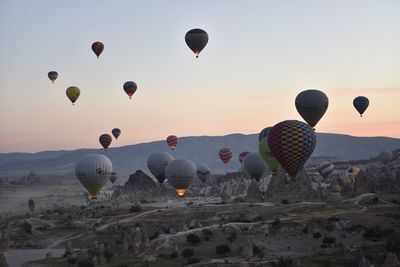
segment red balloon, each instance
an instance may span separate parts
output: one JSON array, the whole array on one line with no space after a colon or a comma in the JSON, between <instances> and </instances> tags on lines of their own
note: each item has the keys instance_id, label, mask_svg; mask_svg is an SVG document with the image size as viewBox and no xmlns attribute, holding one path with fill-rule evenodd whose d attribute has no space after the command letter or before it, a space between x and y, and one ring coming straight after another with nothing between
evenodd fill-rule
<instances>
[{"instance_id":1,"label":"red balloon","mask_svg":"<svg viewBox=\"0 0 400 267\"><path fill-rule=\"evenodd\" d=\"M230 160L232 157L233 153L231 149L229 148L221 148L219 151L219 155L220 159L225 163L223 164L227 164Z\"/></svg>"},{"instance_id":2,"label":"red balloon","mask_svg":"<svg viewBox=\"0 0 400 267\"><path fill-rule=\"evenodd\" d=\"M132 95L136 92L137 88L137 87L136 83L132 81L127 81L129 82L125 82L123 86L124 90L131 100Z\"/></svg>"},{"instance_id":3,"label":"red balloon","mask_svg":"<svg viewBox=\"0 0 400 267\"><path fill-rule=\"evenodd\" d=\"M174 135L171 135L167 137L166 141L168 145L171 149L172 150L174 150L176 148L178 141L178 137Z\"/></svg>"},{"instance_id":4,"label":"red balloon","mask_svg":"<svg viewBox=\"0 0 400 267\"><path fill-rule=\"evenodd\" d=\"M101 42L97 41L92 44L92 49L95 54L96 54L97 58L99 58L100 54L103 52L104 48L104 44Z\"/></svg>"}]
</instances>

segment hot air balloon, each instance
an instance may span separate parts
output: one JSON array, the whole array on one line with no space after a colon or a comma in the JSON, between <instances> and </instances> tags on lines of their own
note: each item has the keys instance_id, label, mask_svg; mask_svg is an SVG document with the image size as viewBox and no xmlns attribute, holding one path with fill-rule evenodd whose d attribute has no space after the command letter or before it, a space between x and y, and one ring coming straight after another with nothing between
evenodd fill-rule
<instances>
[{"instance_id":1,"label":"hot air balloon","mask_svg":"<svg viewBox=\"0 0 400 267\"><path fill-rule=\"evenodd\" d=\"M272 153L282 167L288 174L292 178L294 178L304 165L314 151L316 144L316 136L312 128L308 124L295 120L286 120L275 125L270 131L268 135L268 145Z\"/></svg>"},{"instance_id":2,"label":"hot air balloon","mask_svg":"<svg viewBox=\"0 0 400 267\"><path fill-rule=\"evenodd\" d=\"M393 157L392 152L388 151L389 150L385 150L381 152L380 152L378 156L379 160L384 164L386 164L390 162L392 158Z\"/></svg>"},{"instance_id":3,"label":"hot air balloon","mask_svg":"<svg viewBox=\"0 0 400 267\"><path fill-rule=\"evenodd\" d=\"M263 160L265 161L269 168L272 172L277 172L280 168L279 162L276 159L273 155L268 145L268 134L263 138L262 138L260 143L259 144L259 153Z\"/></svg>"},{"instance_id":4,"label":"hot air balloon","mask_svg":"<svg viewBox=\"0 0 400 267\"><path fill-rule=\"evenodd\" d=\"M167 137L166 141L171 150L174 150L176 148L178 141L178 137L174 135L171 135Z\"/></svg>"},{"instance_id":5,"label":"hot air balloon","mask_svg":"<svg viewBox=\"0 0 400 267\"><path fill-rule=\"evenodd\" d=\"M75 165L75 173L77 177L81 183L92 197L92 199L96 199L97 194L101 191L102 187L106 184L112 173L112 164L109 158L101 154L88 154L79 158Z\"/></svg>"},{"instance_id":6,"label":"hot air balloon","mask_svg":"<svg viewBox=\"0 0 400 267\"><path fill-rule=\"evenodd\" d=\"M203 165L198 167L196 173L198 178L204 183L205 183L210 179L211 175L211 171L209 167Z\"/></svg>"},{"instance_id":7,"label":"hot air balloon","mask_svg":"<svg viewBox=\"0 0 400 267\"><path fill-rule=\"evenodd\" d=\"M161 185L164 182L165 178L165 169L168 164L174 159L173 156L168 153L154 153L149 156L149 157L147 161L147 166L149 170L154 176L158 181Z\"/></svg>"},{"instance_id":8,"label":"hot air balloon","mask_svg":"<svg viewBox=\"0 0 400 267\"><path fill-rule=\"evenodd\" d=\"M112 133L116 140L117 140L121 133L121 130L118 128L114 128L113 130L112 128Z\"/></svg>"},{"instance_id":9,"label":"hot air balloon","mask_svg":"<svg viewBox=\"0 0 400 267\"><path fill-rule=\"evenodd\" d=\"M186 193L188 188L196 176L196 167L192 161L180 159L178 160L172 160L167 166L165 172L167 180L168 178L168 183L172 185L175 189L178 196L183 197Z\"/></svg>"},{"instance_id":10,"label":"hot air balloon","mask_svg":"<svg viewBox=\"0 0 400 267\"><path fill-rule=\"evenodd\" d=\"M360 168L356 167L352 167L348 168L345 172L345 175L347 179L348 182L352 184L354 184L357 176L359 173L360 172Z\"/></svg>"},{"instance_id":11,"label":"hot air balloon","mask_svg":"<svg viewBox=\"0 0 400 267\"><path fill-rule=\"evenodd\" d=\"M263 129L259 134L259 141L260 143L262 139L266 137L267 137L269 132L272 127L267 127Z\"/></svg>"},{"instance_id":12,"label":"hot air balloon","mask_svg":"<svg viewBox=\"0 0 400 267\"><path fill-rule=\"evenodd\" d=\"M96 55L98 59L100 55L103 51L104 49L104 44L102 42L96 41L98 42L94 42L91 47L93 51Z\"/></svg>"},{"instance_id":13,"label":"hot air balloon","mask_svg":"<svg viewBox=\"0 0 400 267\"><path fill-rule=\"evenodd\" d=\"M128 81L124 83L123 88L126 93L129 97L129 99L131 99L133 94L136 92L137 88L137 84L135 82L131 81Z\"/></svg>"},{"instance_id":14,"label":"hot air balloon","mask_svg":"<svg viewBox=\"0 0 400 267\"><path fill-rule=\"evenodd\" d=\"M267 166L263 160L258 153L252 152L247 155L244 160L244 167L248 174L257 181L261 180L260 179L265 173L267 169Z\"/></svg>"},{"instance_id":15,"label":"hot air balloon","mask_svg":"<svg viewBox=\"0 0 400 267\"><path fill-rule=\"evenodd\" d=\"M353 101L353 105L360 114L361 118L363 114L368 107L369 106L369 102L368 98L367 98L363 96L357 96Z\"/></svg>"},{"instance_id":16,"label":"hot air balloon","mask_svg":"<svg viewBox=\"0 0 400 267\"><path fill-rule=\"evenodd\" d=\"M112 172L110 178L109 179L112 184L114 184L117 179L118 179L117 173L116 172Z\"/></svg>"},{"instance_id":17,"label":"hot air balloon","mask_svg":"<svg viewBox=\"0 0 400 267\"><path fill-rule=\"evenodd\" d=\"M112 141L112 137L108 134L103 134L99 137L99 141L102 146L103 146L104 150L106 150L110 145Z\"/></svg>"},{"instance_id":18,"label":"hot air balloon","mask_svg":"<svg viewBox=\"0 0 400 267\"><path fill-rule=\"evenodd\" d=\"M334 169L334 165L332 163L328 162L322 162L318 167L318 171L320 175L324 178L326 178L332 173Z\"/></svg>"},{"instance_id":19,"label":"hot air balloon","mask_svg":"<svg viewBox=\"0 0 400 267\"><path fill-rule=\"evenodd\" d=\"M67 97L69 98L73 105L74 105L74 104L79 97L80 95L80 89L78 87L74 86L71 86L67 88L66 93Z\"/></svg>"},{"instance_id":20,"label":"hot air balloon","mask_svg":"<svg viewBox=\"0 0 400 267\"><path fill-rule=\"evenodd\" d=\"M309 89L311 90L306 90L297 95L295 102L295 105L298 112L307 123L313 128L323 116L328 108L329 102L328 98L325 93L319 90L313 89Z\"/></svg>"},{"instance_id":21,"label":"hot air balloon","mask_svg":"<svg viewBox=\"0 0 400 267\"><path fill-rule=\"evenodd\" d=\"M185 36L185 41L189 48L195 53L196 57L197 58L208 42L208 33L201 29L191 29L193 30L188 31Z\"/></svg>"},{"instance_id":22,"label":"hot air balloon","mask_svg":"<svg viewBox=\"0 0 400 267\"><path fill-rule=\"evenodd\" d=\"M244 158L251 152L245 151L244 151L240 153L239 156L239 162L242 164L244 160Z\"/></svg>"},{"instance_id":23,"label":"hot air balloon","mask_svg":"<svg viewBox=\"0 0 400 267\"><path fill-rule=\"evenodd\" d=\"M48 73L48 77L51 81L53 84L54 82L57 78L58 77L58 73L55 71L51 71L49 72Z\"/></svg>"},{"instance_id":24,"label":"hot air balloon","mask_svg":"<svg viewBox=\"0 0 400 267\"><path fill-rule=\"evenodd\" d=\"M223 164L227 164L230 160L232 157L233 153L231 149L229 148L221 148L219 151L219 155L220 159L225 163Z\"/></svg>"}]
</instances>

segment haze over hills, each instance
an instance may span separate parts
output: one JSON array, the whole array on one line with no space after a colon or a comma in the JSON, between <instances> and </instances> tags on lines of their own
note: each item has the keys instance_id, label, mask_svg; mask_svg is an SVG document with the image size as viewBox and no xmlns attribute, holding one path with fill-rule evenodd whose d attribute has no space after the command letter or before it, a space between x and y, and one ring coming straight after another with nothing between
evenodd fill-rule
<instances>
[{"instance_id":1,"label":"haze over hills","mask_svg":"<svg viewBox=\"0 0 400 267\"><path fill-rule=\"evenodd\" d=\"M187 158L198 164L206 164L215 172L233 171L239 169L238 154L243 151L258 151L258 134L245 135L241 134L232 134L224 136L207 136L181 137L175 151L171 151L164 140L119 147L112 147L119 144L114 140L110 148L106 151L102 149L85 149L54 151L47 151L35 153L0 153L0 175L14 175L25 174L31 170L41 174L60 174L73 172L75 161L84 154L95 153L105 154L112 160L114 168L120 175L127 175L132 173L137 169L147 170L146 162L149 155L154 152L169 152L176 158ZM317 146L312 157L334 157L342 160L351 159L368 159L377 155L380 151L400 148L400 139L385 137L356 137L347 135L323 133L317 133ZM230 163L224 166L218 156L218 149L225 146L232 148L234 154Z\"/></svg>"}]
</instances>

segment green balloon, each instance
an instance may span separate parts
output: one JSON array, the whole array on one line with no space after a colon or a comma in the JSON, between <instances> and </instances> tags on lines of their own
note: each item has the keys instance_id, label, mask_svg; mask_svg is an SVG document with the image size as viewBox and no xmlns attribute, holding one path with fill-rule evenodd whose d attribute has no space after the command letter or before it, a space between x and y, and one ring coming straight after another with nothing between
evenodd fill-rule
<instances>
[{"instance_id":1,"label":"green balloon","mask_svg":"<svg viewBox=\"0 0 400 267\"><path fill-rule=\"evenodd\" d=\"M275 172L281 169L280 165L273 155L268 145L268 136L262 138L259 144L259 153L262 158L267 164L270 170L274 172Z\"/></svg>"}]
</instances>

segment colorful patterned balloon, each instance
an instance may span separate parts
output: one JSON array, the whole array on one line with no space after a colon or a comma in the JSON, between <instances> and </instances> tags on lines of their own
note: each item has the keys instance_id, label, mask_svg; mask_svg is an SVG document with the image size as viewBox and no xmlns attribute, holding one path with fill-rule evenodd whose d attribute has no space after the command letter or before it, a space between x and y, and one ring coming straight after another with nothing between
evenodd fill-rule
<instances>
[{"instance_id":1,"label":"colorful patterned balloon","mask_svg":"<svg viewBox=\"0 0 400 267\"><path fill-rule=\"evenodd\" d=\"M314 150L316 145L316 136L312 128L306 123L295 120L286 120L275 125L270 131L268 135L268 144L271 151L282 167L289 175L290 177L294 178L304 165L305 163L310 157Z\"/></svg>"}]
</instances>

